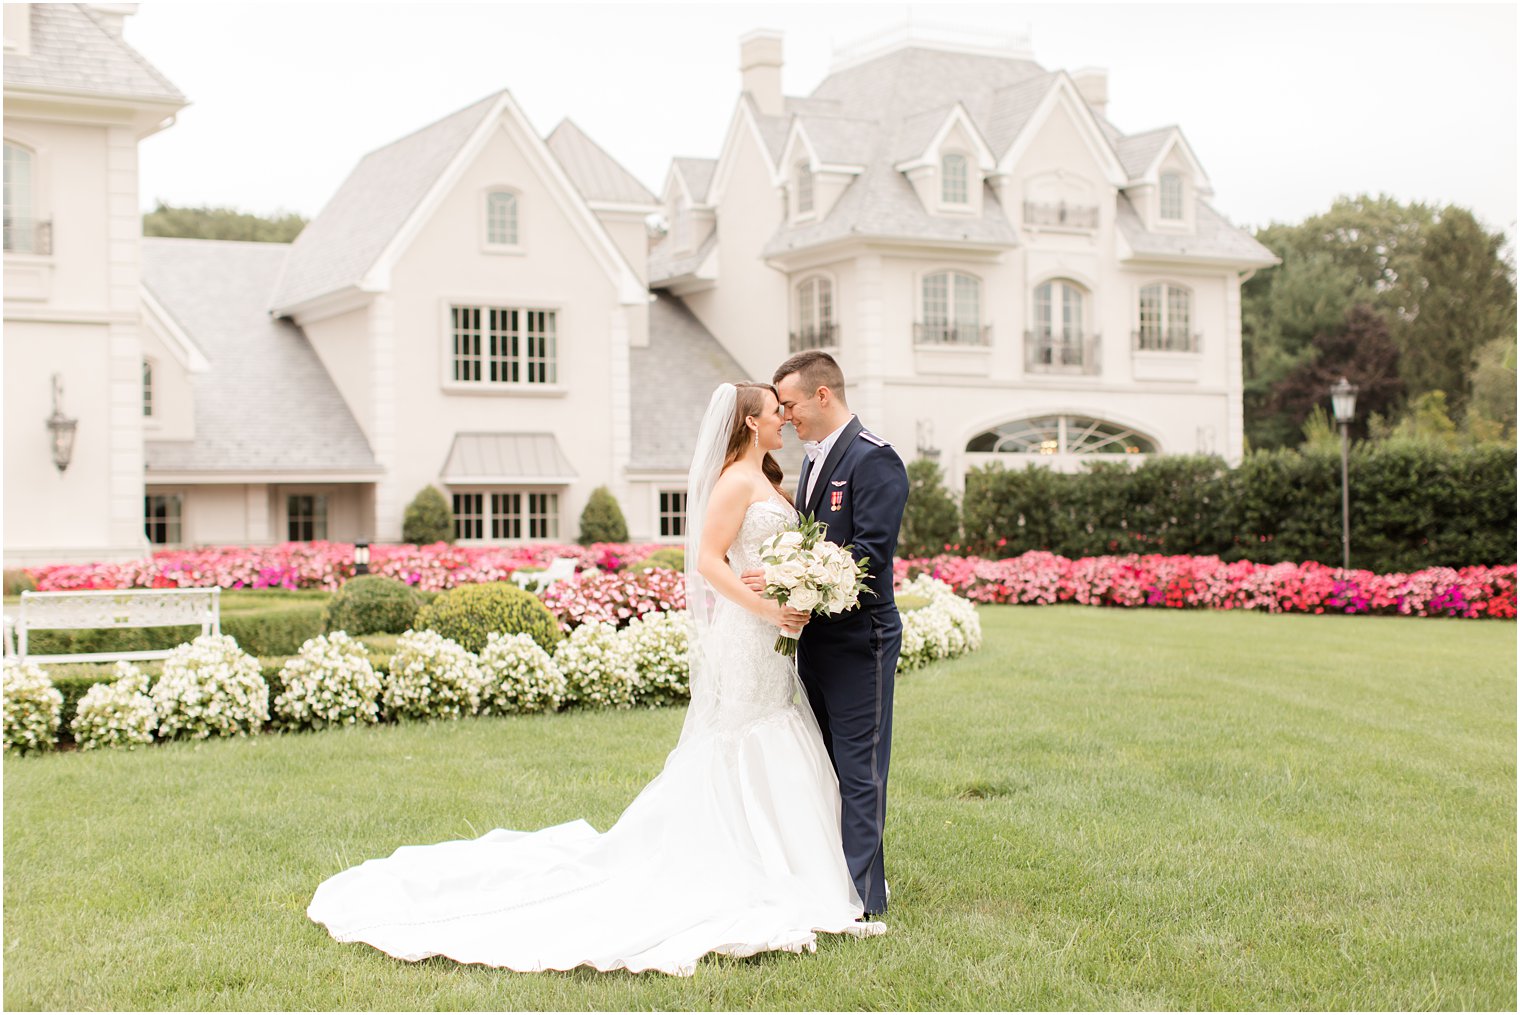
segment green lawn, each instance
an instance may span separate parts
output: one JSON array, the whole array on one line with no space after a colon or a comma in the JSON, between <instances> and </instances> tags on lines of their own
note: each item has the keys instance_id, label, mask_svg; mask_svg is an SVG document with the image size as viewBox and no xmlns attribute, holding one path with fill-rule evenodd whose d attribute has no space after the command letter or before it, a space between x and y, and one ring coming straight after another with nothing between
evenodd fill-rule
<instances>
[{"instance_id":1,"label":"green lawn","mask_svg":"<svg viewBox=\"0 0 1520 1015\"><path fill-rule=\"evenodd\" d=\"M6 1008L223 1009L1303 1009L1514 1009L1516 1002L1516 626L1492 622L993 606L982 610L988 645L979 653L904 677L899 685L888 841L893 906L885 939L822 941L817 955L705 960L694 979L587 973L520 975L436 960L407 966L360 945L338 945L303 916L312 889L334 871L399 846L584 817L604 829L660 766L680 727L679 710L493 719L163 747L127 754L69 754L4 760L4 1001Z\"/></svg>"}]
</instances>

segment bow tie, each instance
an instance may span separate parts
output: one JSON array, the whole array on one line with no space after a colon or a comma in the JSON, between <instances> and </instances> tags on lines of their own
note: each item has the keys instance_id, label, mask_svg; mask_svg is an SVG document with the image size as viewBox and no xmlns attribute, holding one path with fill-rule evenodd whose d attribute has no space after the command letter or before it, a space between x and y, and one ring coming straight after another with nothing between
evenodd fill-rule
<instances>
[{"instance_id":1,"label":"bow tie","mask_svg":"<svg viewBox=\"0 0 1520 1015\"><path fill-rule=\"evenodd\" d=\"M804 449L810 462L815 462L822 455L822 442L804 442Z\"/></svg>"}]
</instances>

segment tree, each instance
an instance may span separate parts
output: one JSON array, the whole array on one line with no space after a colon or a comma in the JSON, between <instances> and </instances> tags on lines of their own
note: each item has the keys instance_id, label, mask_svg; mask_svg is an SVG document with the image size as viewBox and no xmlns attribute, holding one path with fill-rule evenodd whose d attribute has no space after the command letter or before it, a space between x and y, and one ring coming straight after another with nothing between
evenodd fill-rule
<instances>
[{"instance_id":1,"label":"tree","mask_svg":"<svg viewBox=\"0 0 1520 1015\"><path fill-rule=\"evenodd\" d=\"M960 519L959 509L951 493L944 487L940 466L931 458L919 458L908 464L909 493L903 517L898 551L901 556L927 556L943 552L945 546L959 541Z\"/></svg>"},{"instance_id":2,"label":"tree","mask_svg":"<svg viewBox=\"0 0 1520 1015\"><path fill-rule=\"evenodd\" d=\"M592 492L581 515L578 541L582 546L600 542L626 542L628 538L626 522L617 500L607 487L601 485Z\"/></svg>"},{"instance_id":3,"label":"tree","mask_svg":"<svg viewBox=\"0 0 1520 1015\"><path fill-rule=\"evenodd\" d=\"M1439 391L1446 392L1454 414L1466 405L1470 374L1477 351L1491 341L1514 337L1517 304L1513 269L1501 256L1504 235L1485 231L1469 211L1453 206L1442 209L1439 220L1426 229L1419 267L1423 291L1415 313L1402 333L1403 373L1411 394Z\"/></svg>"},{"instance_id":4,"label":"tree","mask_svg":"<svg viewBox=\"0 0 1520 1015\"><path fill-rule=\"evenodd\" d=\"M269 242L292 242L308 221L296 213L278 212L272 217L263 217L227 208L205 207L173 207L160 200L154 210L143 217L143 236L150 236Z\"/></svg>"},{"instance_id":5,"label":"tree","mask_svg":"<svg viewBox=\"0 0 1520 1015\"><path fill-rule=\"evenodd\" d=\"M1471 426L1479 420L1486 421L1497 427L1497 436L1514 436L1517 422L1517 378L1516 339L1513 335L1508 338L1495 339L1483 345L1474 356L1471 377L1471 392L1466 414Z\"/></svg>"},{"instance_id":6,"label":"tree","mask_svg":"<svg viewBox=\"0 0 1520 1015\"><path fill-rule=\"evenodd\" d=\"M402 540L407 543L424 544L454 541L454 521L451 508L441 492L434 486L428 485L418 492L404 512Z\"/></svg>"},{"instance_id":7,"label":"tree","mask_svg":"<svg viewBox=\"0 0 1520 1015\"><path fill-rule=\"evenodd\" d=\"M1269 408L1301 430L1313 409L1328 400L1330 387L1342 376L1357 386L1357 421L1350 427L1354 436L1366 436L1366 421L1373 412L1387 416L1397 407L1403 394L1404 385L1399 373L1400 353L1393 343L1385 319L1368 304L1357 304L1350 309L1339 326L1316 335L1312 343L1313 355L1302 362L1273 387Z\"/></svg>"}]
</instances>

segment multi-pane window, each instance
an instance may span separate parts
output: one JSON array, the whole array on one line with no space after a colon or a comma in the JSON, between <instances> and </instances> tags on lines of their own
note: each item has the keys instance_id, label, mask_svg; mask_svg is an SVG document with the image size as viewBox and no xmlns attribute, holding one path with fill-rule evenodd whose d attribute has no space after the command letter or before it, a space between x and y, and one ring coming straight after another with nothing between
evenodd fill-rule
<instances>
[{"instance_id":1,"label":"multi-pane window","mask_svg":"<svg viewBox=\"0 0 1520 1015\"><path fill-rule=\"evenodd\" d=\"M1139 330L1136 335L1136 346L1143 350L1182 351L1197 351L1197 338L1191 329L1191 293L1188 289L1169 283L1154 283L1141 288L1139 306Z\"/></svg>"},{"instance_id":2,"label":"multi-pane window","mask_svg":"<svg viewBox=\"0 0 1520 1015\"><path fill-rule=\"evenodd\" d=\"M925 276L922 291L923 321L917 328L916 340L922 343L985 344L988 335L981 325L980 302L980 281L975 277L957 272L941 272Z\"/></svg>"},{"instance_id":3,"label":"multi-pane window","mask_svg":"<svg viewBox=\"0 0 1520 1015\"><path fill-rule=\"evenodd\" d=\"M831 281L827 278L816 276L801 282L797 288L797 314L796 329L792 332L791 351L796 352L807 349L830 348L836 345L836 330L834 320L834 304Z\"/></svg>"},{"instance_id":4,"label":"multi-pane window","mask_svg":"<svg viewBox=\"0 0 1520 1015\"><path fill-rule=\"evenodd\" d=\"M1089 417L1060 415L1027 418L1005 423L975 436L967 444L966 451L972 453L1003 453L1045 455L1084 455L1091 454L1114 455L1151 454L1158 450L1153 439L1121 424Z\"/></svg>"},{"instance_id":5,"label":"multi-pane window","mask_svg":"<svg viewBox=\"0 0 1520 1015\"><path fill-rule=\"evenodd\" d=\"M295 494L287 496L287 540L294 541L326 540L327 536L327 496L320 494Z\"/></svg>"},{"instance_id":6,"label":"multi-pane window","mask_svg":"<svg viewBox=\"0 0 1520 1015\"><path fill-rule=\"evenodd\" d=\"M178 494L147 494L145 498L145 531L150 543L157 545L176 545L182 543L182 496Z\"/></svg>"},{"instance_id":7,"label":"multi-pane window","mask_svg":"<svg viewBox=\"0 0 1520 1015\"><path fill-rule=\"evenodd\" d=\"M659 536L664 537L683 537L686 533L686 492L682 490L662 490L659 494Z\"/></svg>"},{"instance_id":8,"label":"multi-pane window","mask_svg":"<svg viewBox=\"0 0 1520 1015\"><path fill-rule=\"evenodd\" d=\"M1183 204L1183 186L1181 174L1176 173L1163 173L1160 178L1160 218L1176 221L1184 219Z\"/></svg>"},{"instance_id":9,"label":"multi-pane window","mask_svg":"<svg viewBox=\"0 0 1520 1015\"><path fill-rule=\"evenodd\" d=\"M555 311L514 308L453 306L451 310L452 349L452 379L457 382L492 384L557 384L557 317Z\"/></svg>"},{"instance_id":10,"label":"multi-pane window","mask_svg":"<svg viewBox=\"0 0 1520 1015\"><path fill-rule=\"evenodd\" d=\"M494 245L514 246L518 244L518 219L516 194L508 191L491 191L487 197L487 243Z\"/></svg>"},{"instance_id":11,"label":"multi-pane window","mask_svg":"<svg viewBox=\"0 0 1520 1015\"><path fill-rule=\"evenodd\" d=\"M1073 367L1087 367L1097 351L1084 333L1085 292L1073 282L1057 279L1040 284L1034 289L1032 340L1028 362L1030 366Z\"/></svg>"},{"instance_id":12,"label":"multi-pane window","mask_svg":"<svg viewBox=\"0 0 1520 1015\"><path fill-rule=\"evenodd\" d=\"M26 148L6 141L3 148L3 246L5 251L27 253L35 251L36 232L33 205L33 153Z\"/></svg>"},{"instance_id":13,"label":"multi-pane window","mask_svg":"<svg viewBox=\"0 0 1520 1015\"><path fill-rule=\"evenodd\" d=\"M551 492L531 492L515 490L457 491L453 494L456 539L475 541L493 540L497 541L529 539L558 539L560 530L559 513L559 494Z\"/></svg>"},{"instance_id":14,"label":"multi-pane window","mask_svg":"<svg viewBox=\"0 0 1520 1015\"><path fill-rule=\"evenodd\" d=\"M142 394L142 416L147 417L153 417L155 412L153 376L153 360L145 357L142 362L143 383Z\"/></svg>"},{"instance_id":15,"label":"multi-pane window","mask_svg":"<svg viewBox=\"0 0 1520 1015\"><path fill-rule=\"evenodd\" d=\"M814 208L814 185L813 174L810 170L807 162L801 161L796 164L797 211L799 215L812 212Z\"/></svg>"},{"instance_id":16,"label":"multi-pane window","mask_svg":"<svg viewBox=\"0 0 1520 1015\"><path fill-rule=\"evenodd\" d=\"M941 201L945 204L965 205L969 203L968 172L968 162L964 155L952 153L944 156L941 165L942 184Z\"/></svg>"}]
</instances>

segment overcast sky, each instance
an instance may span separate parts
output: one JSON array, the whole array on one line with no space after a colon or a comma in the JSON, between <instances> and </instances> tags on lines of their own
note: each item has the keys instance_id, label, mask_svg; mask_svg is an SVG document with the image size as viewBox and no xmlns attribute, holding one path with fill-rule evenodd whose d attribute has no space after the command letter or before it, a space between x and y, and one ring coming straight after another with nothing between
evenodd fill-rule
<instances>
[{"instance_id":1,"label":"overcast sky","mask_svg":"<svg viewBox=\"0 0 1520 1015\"><path fill-rule=\"evenodd\" d=\"M672 155L716 157L738 93L737 37L758 26L785 32L785 93L806 95L827 75L834 47L908 22L1029 36L1035 59L1047 68L1105 67L1109 72L1110 120L1127 133L1173 123L1180 124L1214 183L1216 207L1242 226L1299 220L1328 206L1338 194L1366 192L1472 208L1487 225L1515 236L1517 70L1515 5L1062 4L577 4L147 3L127 23L127 38L191 99L176 124L141 144L142 204L217 205L264 213L285 209L314 216L361 156L505 86L542 135L569 116L657 194Z\"/></svg>"}]
</instances>

